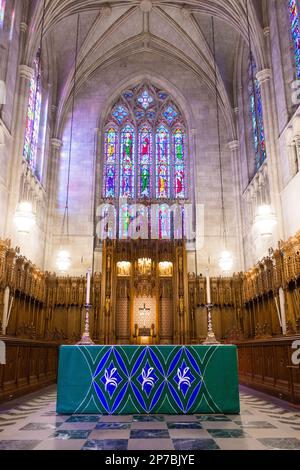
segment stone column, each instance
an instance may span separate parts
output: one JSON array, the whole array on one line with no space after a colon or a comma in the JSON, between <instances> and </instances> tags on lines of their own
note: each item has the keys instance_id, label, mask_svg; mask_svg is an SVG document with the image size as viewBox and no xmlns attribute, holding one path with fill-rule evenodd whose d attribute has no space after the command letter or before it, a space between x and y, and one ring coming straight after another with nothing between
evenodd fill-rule
<instances>
[{"instance_id":1,"label":"stone column","mask_svg":"<svg viewBox=\"0 0 300 470\"><path fill-rule=\"evenodd\" d=\"M293 161L292 159L293 164L293 168L294 170L293 177L299 171L300 167L300 135L296 135L298 136L295 136L295 140L292 144L292 155Z\"/></svg>"},{"instance_id":2,"label":"stone column","mask_svg":"<svg viewBox=\"0 0 300 470\"><path fill-rule=\"evenodd\" d=\"M298 161L300 161L299 158L299 151L297 151L298 143L297 145L295 141L292 141L287 145L289 163L290 177L293 178L298 171L299 166ZM298 141L300 144L300 137L298 137Z\"/></svg>"},{"instance_id":3,"label":"stone column","mask_svg":"<svg viewBox=\"0 0 300 470\"><path fill-rule=\"evenodd\" d=\"M50 141L51 146L50 157L48 161L47 181L48 203L47 213L46 232L46 243L44 259L44 267L46 266L48 270L52 264L53 248L53 227L55 211L56 198L58 194L57 191L57 180L59 165L60 154L61 148L63 144L62 140L53 137Z\"/></svg>"},{"instance_id":4,"label":"stone column","mask_svg":"<svg viewBox=\"0 0 300 470\"><path fill-rule=\"evenodd\" d=\"M263 114L265 137L269 179L271 204L276 214L278 222L277 227L277 239L283 239L284 235L282 217L282 209L280 196L279 167L278 162L277 139L276 133L277 125L275 117L274 106L272 96L271 73L271 69L265 69L258 72L256 76L260 84L262 101Z\"/></svg>"},{"instance_id":5,"label":"stone column","mask_svg":"<svg viewBox=\"0 0 300 470\"><path fill-rule=\"evenodd\" d=\"M13 234L12 220L18 202L20 185L20 180L22 172L22 159L24 140L29 93L29 84L34 74L34 70L26 65L19 65L19 81L18 100L15 117L14 130L14 146L12 150L11 163L9 170L8 186L9 190L8 205L5 233L8 238Z\"/></svg>"},{"instance_id":6,"label":"stone column","mask_svg":"<svg viewBox=\"0 0 300 470\"><path fill-rule=\"evenodd\" d=\"M240 161L240 145L238 140L235 140L228 143L228 146L231 152L231 159L234 177L233 182L233 189L235 201L236 232L237 232L238 258L238 270L240 271L244 270L243 242L243 233L242 222L241 199L240 169L239 163Z\"/></svg>"},{"instance_id":7,"label":"stone column","mask_svg":"<svg viewBox=\"0 0 300 470\"><path fill-rule=\"evenodd\" d=\"M300 116L296 115L293 121L293 123L294 145L296 154L293 155L293 163L294 163L293 167L294 173L291 175L293 176L299 171L300 167Z\"/></svg>"}]
</instances>

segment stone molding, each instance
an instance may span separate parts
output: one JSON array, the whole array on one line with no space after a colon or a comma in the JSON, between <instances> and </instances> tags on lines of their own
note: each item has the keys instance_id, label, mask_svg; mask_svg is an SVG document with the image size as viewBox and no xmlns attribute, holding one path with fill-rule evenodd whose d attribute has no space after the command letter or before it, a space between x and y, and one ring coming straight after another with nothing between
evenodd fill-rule
<instances>
[{"instance_id":1,"label":"stone molding","mask_svg":"<svg viewBox=\"0 0 300 470\"><path fill-rule=\"evenodd\" d=\"M140 4L140 8L143 13L149 13L152 9L153 6L151 0L142 0Z\"/></svg>"},{"instance_id":2,"label":"stone molding","mask_svg":"<svg viewBox=\"0 0 300 470\"><path fill-rule=\"evenodd\" d=\"M33 78L34 74L34 69L26 65L20 65L19 68L19 73L20 77L26 79L30 80Z\"/></svg>"},{"instance_id":3,"label":"stone molding","mask_svg":"<svg viewBox=\"0 0 300 470\"><path fill-rule=\"evenodd\" d=\"M228 146L231 151L238 150L240 147L240 142L238 140L234 140L230 142L229 141Z\"/></svg>"},{"instance_id":4,"label":"stone molding","mask_svg":"<svg viewBox=\"0 0 300 470\"><path fill-rule=\"evenodd\" d=\"M260 70L262 71L257 72L256 77L260 84L261 84L269 80L271 80L270 79L272 75L271 69L265 68L267 69Z\"/></svg>"},{"instance_id":5,"label":"stone molding","mask_svg":"<svg viewBox=\"0 0 300 470\"><path fill-rule=\"evenodd\" d=\"M61 148L63 144L62 140L56 138L52 138L51 141L51 146L56 149L60 149Z\"/></svg>"}]
</instances>

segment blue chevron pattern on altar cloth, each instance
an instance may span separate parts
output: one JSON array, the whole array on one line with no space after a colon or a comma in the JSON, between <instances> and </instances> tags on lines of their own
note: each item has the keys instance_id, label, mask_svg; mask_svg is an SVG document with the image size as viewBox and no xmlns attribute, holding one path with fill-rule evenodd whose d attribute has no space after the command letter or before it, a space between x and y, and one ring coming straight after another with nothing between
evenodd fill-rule
<instances>
[{"instance_id":1,"label":"blue chevron pattern on altar cloth","mask_svg":"<svg viewBox=\"0 0 300 470\"><path fill-rule=\"evenodd\" d=\"M59 413L93 413L97 412L107 414L150 413L178 413L183 414L199 412L223 413L223 403L232 413L239 412L236 354L235 346L62 346L60 352L57 409ZM69 372L75 363L79 369L78 380ZM223 383L223 398L219 388Z\"/></svg>"}]
</instances>

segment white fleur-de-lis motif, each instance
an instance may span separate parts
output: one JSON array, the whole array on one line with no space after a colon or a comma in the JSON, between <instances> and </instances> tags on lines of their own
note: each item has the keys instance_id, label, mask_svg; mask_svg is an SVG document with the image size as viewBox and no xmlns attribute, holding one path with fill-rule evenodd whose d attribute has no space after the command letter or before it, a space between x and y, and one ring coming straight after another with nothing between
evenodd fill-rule
<instances>
[{"instance_id":1,"label":"white fleur-de-lis motif","mask_svg":"<svg viewBox=\"0 0 300 470\"><path fill-rule=\"evenodd\" d=\"M117 370L116 368L112 368L110 372L110 374L106 368L105 371L105 381L106 379L105 386L105 391L107 391L108 384L109 385L110 385L117 388L118 384L117 379L116 377L113 377L115 373Z\"/></svg>"},{"instance_id":2,"label":"white fleur-de-lis motif","mask_svg":"<svg viewBox=\"0 0 300 470\"><path fill-rule=\"evenodd\" d=\"M186 384L189 388L191 385L190 378L185 375L189 372L189 367L186 367L183 371L183 373L181 373L181 371L178 367L177 376L179 381L178 382L178 390L180 390L182 384Z\"/></svg>"},{"instance_id":3,"label":"white fleur-de-lis motif","mask_svg":"<svg viewBox=\"0 0 300 470\"><path fill-rule=\"evenodd\" d=\"M148 370L148 372L147 373L143 367L142 372L142 376L143 380L142 385L142 390L144 390L144 386L147 384L151 386L152 387L154 387L155 383L154 378L150 376L153 370L153 369L151 366Z\"/></svg>"}]
</instances>

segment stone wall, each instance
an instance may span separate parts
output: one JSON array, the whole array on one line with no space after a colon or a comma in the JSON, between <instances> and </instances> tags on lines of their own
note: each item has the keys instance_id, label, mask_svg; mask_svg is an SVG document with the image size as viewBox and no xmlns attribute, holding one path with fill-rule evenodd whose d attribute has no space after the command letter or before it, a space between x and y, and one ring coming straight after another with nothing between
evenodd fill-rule
<instances>
[{"instance_id":1,"label":"stone wall","mask_svg":"<svg viewBox=\"0 0 300 470\"><path fill-rule=\"evenodd\" d=\"M167 90L181 106L188 125L191 199L204 207L203 245L200 239L201 227L197 227L197 272L204 272L210 257L212 274L219 274L218 261L223 245L221 221L220 184L216 116L211 49L211 22L201 9L192 13L187 6L182 10L169 7L153 8L150 13L133 8L130 13L125 5L112 9L103 9L96 21L93 11L81 13L79 69L85 69L77 89L75 105L70 188L70 233L69 244L72 261L70 275L80 275L92 263L94 198L101 193L102 128L104 115L114 98L128 85L136 84L145 78ZM61 227L66 197L71 108L72 70L74 63L75 15L68 17L48 30L44 43L43 115L48 102L48 118L45 123L45 145L38 150L44 154L44 170L40 185L34 184L33 193L38 202L38 225L28 237L15 233L13 217L18 200L23 172L21 159L28 94L28 77L40 38L35 25L39 2L17 2L7 0L6 22L1 33L0 79L5 78L7 83L7 104L1 108L0 125L0 236L9 237L21 247L23 253L44 269L54 270L57 251L61 243ZM252 218L244 196L254 175L254 157L247 87L248 47L237 26L232 24L229 17L216 20L219 75L221 141L225 206L228 235L228 247L234 255L234 271L249 267L265 254L265 248L256 251L252 235ZM270 93L267 104L266 125L272 131L268 138L271 148L264 184L270 184L270 193L279 193L275 203L278 220L278 228L272 244L293 234L299 227L296 201L299 195L298 174L291 173L285 131L292 127L294 141L299 133L291 120L297 111L292 102L290 90L295 73L289 30L289 20L285 3L279 0L268 0L264 17L255 2L257 22L253 27L259 34L253 38L253 46L259 70L271 70ZM15 29L9 41L10 18L15 5ZM193 249L189 257L189 269L195 271ZM104 32L111 27L110 34Z\"/></svg>"}]
</instances>

